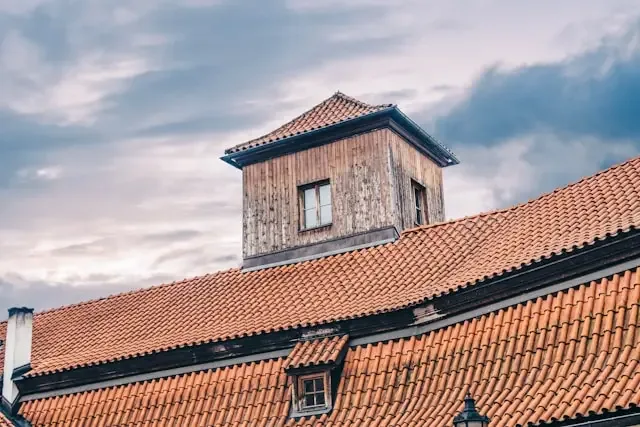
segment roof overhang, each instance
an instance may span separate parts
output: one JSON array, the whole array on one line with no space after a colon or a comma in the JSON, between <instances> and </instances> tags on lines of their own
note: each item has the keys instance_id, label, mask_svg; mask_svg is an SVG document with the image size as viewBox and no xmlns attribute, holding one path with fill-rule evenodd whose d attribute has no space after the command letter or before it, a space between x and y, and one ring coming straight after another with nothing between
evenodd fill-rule
<instances>
[{"instance_id":1,"label":"roof overhang","mask_svg":"<svg viewBox=\"0 0 640 427\"><path fill-rule=\"evenodd\" d=\"M241 151L227 153L221 159L235 167L241 169L248 165L330 143L337 140L378 129L389 128L401 136L419 151L434 161L438 166L443 167L459 164L457 157L439 141L430 135L397 108L393 106L385 109L318 129L296 135Z\"/></svg>"}]
</instances>

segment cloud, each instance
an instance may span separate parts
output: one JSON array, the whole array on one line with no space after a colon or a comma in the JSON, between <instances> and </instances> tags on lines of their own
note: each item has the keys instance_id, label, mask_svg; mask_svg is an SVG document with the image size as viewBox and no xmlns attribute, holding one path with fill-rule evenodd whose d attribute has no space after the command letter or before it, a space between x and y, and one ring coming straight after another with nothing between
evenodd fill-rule
<instances>
[{"instance_id":1,"label":"cloud","mask_svg":"<svg viewBox=\"0 0 640 427\"><path fill-rule=\"evenodd\" d=\"M521 202L612 165L640 153L640 68L640 20L623 36L605 38L597 47L564 60L505 69L496 66L488 67L459 100L449 101L447 112L433 119L437 136L451 145L463 160L463 164L448 172L445 182L449 216L470 215L478 205L487 210Z\"/></svg>"},{"instance_id":2,"label":"cloud","mask_svg":"<svg viewBox=\"0 0 640 427\"><path fill-rule=\"evenodd\" d=\"M197 0L82 1L31 0L0 7L0 248L1 305L22 304L47 307L133 287L149 285L238 265L241 242L241 173L218 160L224 148L268 131L339 89L370 102L395 102L432 132L433 117L439 117L438 128L464 161L446 173L447 205L450 215L497 207L524 198L555 183L575 178L630 152L624 135L613 138L582 132L552 129L553 115L535 97L522 95L530 110L549 123L539 127L536 120L511 119L506 110L473 122L474 108L517 90L528 75L559 86L570 83L578 60L565 60L567 39L581 40L584 32L597 39L603 30L584 24L588 18L609 16L614 6L633 16L630 5L569 1L549 17L549 8L536 2L518 7L503 0L487 5L468 2L468 17L441 2L405 1L402 6L378 0L324 3L304 1L277 1L264 8L249 1ZM545 154L576 157L570 168L543 159ZM465 93L470 78L498 59L504 65L490 69ZM630 61L634 53L629 42L617 58ZM530 25L512 25L530 16L548 17ZM503 119L513 131L490 135ZM614 70L618 59L597 70ZM573 28L558 39L558 33L570 23ZM482 142L468 136L478 131Z\"/></svg>"},{"instance_id":3,"label":"cloud","mask_svg":"<svg viewBox=\"0 0 640 427\"><path fill-rule=\"evenodd\" d=\"M277 2L268 7L257 7L251 2L242 1L221 3L213 7L184 7L178 3L165 5L140 19L136 26L151 34L161 34L168 42L151 49L146 53L161 58L162 67L139 75L130 80L126 91L115 92L105 100L104 121L126 126L140 136L146 136L233 131L270 119L281 103L278 92L281 82L321 65L326 59L355 58L374 52L383 52L398 40L392 36L370 43L366 40L338 41L332 42L326 38L338 28L375 18L374 10L356 9L349 13L333 10L310 14L290 9Z\"/></svg>"},{"instance_id":4,"label":"cloud","mask_svg":"<svg viewBox=\"0 0 640 427\"><path fill-rule=\"evenodd\" d=\"M436 131L441 138L455 144L491 145L510 138L537 132L550 132L570 138L586 136L615 141L626 140L640 136L640 73L640 21L627 34L619 38L607 40L598 48L562 61L521 67L510 70L502 70L496 66L490 68L481 75L461 101L447 115L436 120Z\"/></svg>"},{"instance_id":5,"label":"cloud","mask_svg":"<svg viewBox=\"0 0 640 427\"><path fill-rule=\"evenodd\" d=\"M639 146L630 142L614 142L585 137L567 139L551 133L534 133L487 146L479 145L458 145L455 152L463 159L467 159L463 163L445 170L444 187L447 218L456 218L521 203L590 175L612 164L620 162L640 153Z\"/></svg>"},{"instance_id":6,"label":"cloud","mask_svg":"<svg viewBox=\"0 0 640 427\"><path fill-rule=\"evenodd\" d=\"M39 311L103 297L117 293L129 291L138 287L169 282L172 278L159 276L151 277L137 283L131 282L124 284L111 282L112 277L106 275L90 277L92 283L101 282L102 285L75 286L69 285L58 285L52 286L47 283L28 281L14 273L8 273L0 277L0 319L5 317L8 308L18 306L28 306Z\"/></svg>"}]
</instances>

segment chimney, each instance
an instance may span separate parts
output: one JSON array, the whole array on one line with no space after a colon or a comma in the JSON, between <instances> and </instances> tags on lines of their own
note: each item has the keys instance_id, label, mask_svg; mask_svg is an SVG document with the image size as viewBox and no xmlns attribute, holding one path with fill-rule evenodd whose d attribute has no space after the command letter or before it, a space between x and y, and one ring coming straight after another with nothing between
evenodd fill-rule
<instances>
[{"instance_id":1,"label":"chimney","mask_svg":"<svg viewBox=\"0 0 640 427\"><path fill-rule=\"evenodd\" d=\"M33 309L24 307L15 307L8 310L9 316L7 324L6 335L4 346L4 366L2 390L2 398L5 404L12 408L19 398L19 391L15 383L14 379L30 369L32 337Z\"/></svg>"}]
</instances>

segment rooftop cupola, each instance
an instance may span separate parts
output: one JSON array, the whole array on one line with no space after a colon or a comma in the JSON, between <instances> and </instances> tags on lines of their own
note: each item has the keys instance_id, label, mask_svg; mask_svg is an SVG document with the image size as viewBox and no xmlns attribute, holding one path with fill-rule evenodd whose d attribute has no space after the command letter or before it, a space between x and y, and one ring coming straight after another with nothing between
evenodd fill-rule
<instances>
[{"instance_id":1,"label":"rooftop cupola","mask_svg":"<svg viewBox=\"0 0 640 427\"><path fill-rule=\"evenodd\" d=\"M226 150L223 160L243 171L243 269L254 269L296 262L394 241L402 230L444 220L442 168L459 163L455 155L416 124L393 104L369 105L338 92L326 100L270 133Z\"/></svg>"}]
</instances>

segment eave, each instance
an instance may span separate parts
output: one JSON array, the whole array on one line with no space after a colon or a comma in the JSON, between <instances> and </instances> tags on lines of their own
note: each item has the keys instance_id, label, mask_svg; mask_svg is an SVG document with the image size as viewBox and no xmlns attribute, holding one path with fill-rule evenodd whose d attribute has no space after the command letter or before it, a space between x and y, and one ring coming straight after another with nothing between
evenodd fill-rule
<instances>
[{"instance_id":1,"label":"eave","mask_svg":"<svg viewBox=\"0 0 640 427\"><path fill-rule=\"evenodd\" d=\"M378 129L390 129L397 133L422 153L434 161L438 166L443 167L451 166L459 163L457 157L441 143L426 132L396 107L391 107L352 119L343 121L332 125L278 140L241 151L229 152L220 159L239 169L248 165L330 143L334 141Z\"/></svg>"}]
</instances>

